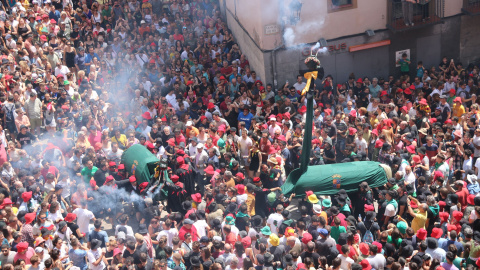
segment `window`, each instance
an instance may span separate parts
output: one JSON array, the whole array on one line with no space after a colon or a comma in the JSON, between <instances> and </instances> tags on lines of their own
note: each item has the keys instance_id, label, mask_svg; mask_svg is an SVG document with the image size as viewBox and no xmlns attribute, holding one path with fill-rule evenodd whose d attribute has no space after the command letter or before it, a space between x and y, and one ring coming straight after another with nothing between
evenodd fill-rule
<instances>
[{"instance_id":1,"label":"window","mask_svg":"<svg viewBox=\"0 0 480 270\"><path fill-rule=\"evenodd\" d=\"M328 5L328 12L334 12L357 8L357 0L328 0L329 4Z\"/></svg>"}]
</instances>

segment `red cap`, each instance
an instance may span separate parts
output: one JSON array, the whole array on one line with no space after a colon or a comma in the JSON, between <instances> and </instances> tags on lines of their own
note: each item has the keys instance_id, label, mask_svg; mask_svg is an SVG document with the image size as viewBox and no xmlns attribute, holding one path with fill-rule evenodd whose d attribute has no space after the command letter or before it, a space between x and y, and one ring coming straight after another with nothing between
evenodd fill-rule
<instances>
[{"instance_id":1,"label":"red cap","mask_svg":"<svg viewBox=\"0 0 480 270\"><path fill-rule=\"evenodd\" d=\"M453 218L458 221L460 221L463 217L463 212L459 211L454 211L452 214Z\"/></svg>"},{"instance_id":2,"label":"red cap","mask_svg":"<svg viewBox=\"0 0 480 270\"><path fill-rule=\"evenodd\" d=\"M167 143L171 146L175 146L175 139L173 138L171 138L167 140Z\"/></svg>"},{"instance_id":3,"label":"red cap","mask_svg":"<svg viewBox=\"0 0 480 270\"><path fill-rule=\"evenodd\" d=\"M431 118L430 117L429 122L432 124L437 122L437 119L435 118Z\"/></svg>"},{"instance_id":4,"label":"red cap","mask_svg":"<svg viewBox=\"0 0 480 270\"><path fill-rule=\"evenodd\" d=\"M309 233L304 233L303 236L302 241L304 244L308 244L309 242L313 240L313 238L311 234Z\"/></svg>"},{"instance_id":5,"label":"red cap","mask_svg":"<svg viewBox=\"0 0 480 270\"><path fill-rule=\"evenodd\" d=\"M187 81L186 85L188 86L193 84L194 82L190 80L188 81Z\"/></svg>"},{"instance_id":6,"label":"red cap","mask_svg":"<svg viewBox=\"0 0 480 270\"><path fill-rule=\"evenodd\" d=\"M220 76L219 80L226 80L226 78L224 76Z\"/></svg>"},{"instance_id":7,"label":"red cap","mask_svg":"<svg viewBox=\"0 0 480 270\"><path fill-rule=\"evenodd\" d=\"M129 177L129 182L131 183L136 182L136 177L133 175Z\"/></svg>"},{"instance_id":8,"label":"red cap","mask_svg":"<svg viewBox=\"0 0 480 270\"><path fill-rule=\"evenodd\" d=\"M285 112L283 115L284 118L290 119L291 116L289 112Z\"/></svg>"},{"instance_id":9,"label":"red cap","mask_svg":"<svg viewBox=\"0 0 480 270\"><path fill-rule=\"evenodd\" d=\"M173 175L169 178L173 181L171 182L175 182L179 180L179 176L175 175Z\"/></svg>"},{"instance_id":10,"label":"red cap","mask_svg":"<svg viewBox=\"0 0 480 270\"><path fill-rule=\"evenodd\" d=\"M382 244L376 241L375 240L372 244L377 246L378 250L378 252L381 252L383 246L382 245Z\"/></svg>"},{"instance_id":11,"label":"red cap","mask_svg":"<svg viewBox=\"0 0 480 270\"><path fill-rule=\"evenodd\" d=\"M449 232L453 230L456 230L456 226L452 224L448 224L447 227L447 231L449 231Z\"/></svg>"},{"instance_id":12,"label":"red cap","mask_svg":"<svg viewBox=\"0 0 480 270\"><path fill-rule=\"evenodd\" d=\"M32 197L32 191L28 192L21 193L23 194L21 196L24 202L28 202Z\"/></svg>"},{"instance_id":13,"label":"red cap","mask_svg":"<svg viewBox=\"0 0 480 270\"><path fill-rule=\"evenodd\" d=\"M363 83L363 82L362 78L360 78L355 82L359 83Z\"/></svg>"},{"instance_id":14,"label":"red cap","mask_svg":"<svg viewBox=\"0 0 480 270\"><path fill-rule=\"evenodd\" d=\"M111 167L116 166L116 162L112 161L111 160L108 164L110 168Z\"/></svg>"},{"instance_id":15,"label":"red cap","mask_svg":"<svg viewBox=\"0 0 480 270\"><path fill-rule=\"evenodd\" d=\"M151 114L150 116L150 112L146 111L148 112L143 113L142 116L144 119L148 120L152 119Z\"/></svg>"},{"instance_id":16,"label":"red cap","mask_svg":"<svg viewBox=\"0 0 480 270\"><path fill-rule=\"evenodd\" d=\"M456 97L454 100L454 102L457 102L462 103L462 99L460 97Z\"/></svg>"},{"instance_id":17,"label":"red cap","mask_svg":"<svg viewBox=\"0 0 480 270\"><path fill-rule=\"evenodd\" d=\"M250 247L251 245L251 238L249 236L245 236L247 237L242 238L241 242L243 246L245 249Z\"/></svg>"},{"instance_id":18,"label":"red cap","mask_svg":"<svg viewBox=\"0 0 480 270\"><path fill-rule=\"evenodd\" d=\"M369 245L366 243L363 242L359 244L359 248L361 253L364 255L369 255Z\"/></svg>"},{"instance_id":19,"label":"red cap","mask_svg":"<svg viewBox=\"0 0 480 270\"><path fill-rule=\"evenodd\" d=\"M56 24L56 21L53 19L51 19L50 22L52 24Z\"/></svg>"},{"instance_id":20,"label":"red cap","mask_svg":"<svg viewBox=\"0 0 480 270\"><path fill-rule=\"evenodd\" d=\"M409 88L408 88L404 90L404 93L407 95L411 95L412 93L411 89Z\"/></svg>"},{"instance_id":21,"label":"red cap","mask_svg":"<svg viewBox=\"0 0 480 270\"><path fill-rule=\"evenodd\" d=\"M68 213L64 219L66 222L70 222L74 221L77 217L76 214L72 213Z\"/></svg>"},{"instance_id":22,"label":"red cap","mask_svg":"<svg viewBox=\"0 0 480 270\"><path fill-rule=\"evenodd\" d=\"M45 35L41 35L40 38L41 41L46 42L47 41L47 37Z\"/></svg>"},{"instance_id":23,"label":"red cap","mask_svg":"<svg viewBox=\"0 0 480 270\"><path fill-rule=\"evenodd\" d=\"M455 89L451 89L450 88L449 93L454 94L456 93L456 90Z\"/></svg>"},{"instance_id":24,"label":"red cap","mask_svg":"<svg viewBox=\"0 0 480 270\"><path fill-rule=\"evenodd\" d=\"M360 263L361 267L362 265L362 270L371 270L372 268L372 267L367 259L363 259Z\"/></svg>"},{"instance_id":25,"label":"red cap","mask_svg":"<svg viewBox=\"0 0 480 270\"><path fill-rule=\"evenodd\" d=\"M383 145L383 141L381 140L377 140L375 143L375 148L381 148Z\"/></svg>"},{"instance_id":26,"label":"red cap","mask_svg":"<svg viewBox=\"0 0 480 270\"><path fill-rule=\"evenodd\" d=\"M364 211L367 212L371 211L375 211L374 206L372 205L364 204Z\"/></svg>"},{"instance_id":27,"label":"red cap","mask_svg":"<svg viewBox=\"0 0 480 270\"><path fill-rule=\"evenodd\" d=\"M201 116L200 119L202 121L208 118L205 116Z\"/></svg>"},{"instance_id":28,"label":"red cap","mask_svg":"<svg viewBox=\"0 0 480 270\"><path fill-rule=\"evenodd\" d=\"M448 124L452 124L452 120L450 119L448 119L443 123Z\"/></svg>"},{"instance_id":29,"label":"red cap","mask_svg":"<svg viewBox=\"0 0 480 270\"><path fill-rule=\"evenodd\" d=\"M434 174L434 180L437 180L437 178L442 177L444 176L442 172L440 171L435 171Z\"/></svg>"},{"instance_id":30,"label":"red cap","mask_svg":"<svg viewBox=\"0 0 480 270\"><path fill-rule=\"evenodd\" d=\"M140 184L139 187L143 189L144 189L148 186L148 182L144 182Z\"/></svg>"},{"instance_id":31,"label":"red cap","mask_svg":"<svg viewBox=\"0 0 480 270\"><path fill-rule=\"evenodd\" d=\"M256 183L260 182L260 177L255 177L254 179L253 177L253 182Z\"/></svg>"},{"instance_id":32,"label":"red cap","mask_svg":"<svg viewBox=\"0 0 480 270\"><path fill-rule=\"evenodd\" d=\"M407 106L402 106L401 109L407 112L408 112L408 110Z\"/></svg>"},{"instance_id":33,"label":"red cap","mask_svg":"<svg viewBox=\"0 0 480 270\"><path fill-rule=\"evenodd\" d=\"M427 231L424 229L422 228L418 230L416 234L417 239L421 240L422 241L426 239L427 235Z\"/></svg>"},{"instance_id":34,"label":"red cap","mask_svg":"<svg viewBox=\"0 0 480 270\"><path fill-rule=\"evenodd\" d=\"M447 212L440 212L439 215L440 219L444 222L447 222L449 218L449 213ZM445 203L444 201L443 203ZM439 203L440 205L440 202Z\"/></svg>"},{"instance_id":35,"label":"red cap","mask_svg":"<svg viewBox=\"0 0 480 270\"><path fill-rule=\"evenodd\" d=\"M239 184L234 187L237 189L237 193L240 195L243 195L245 192L245 187L243 184Z\"/></svg>"},{"instance_id":36,"label":"red cap","mask_svg":"<svg viewBox=\"0 0 480 270\"><path fill-rule=\"evenodd\" d=\"M191 196L194 202L199 203L203 202L202 201L202 195L199 193L194 193L196 194L192 194Z\"/></svg>"},{"instance_id":37,"label":"red cap","mask_svg":"<svg viewBox=\"0 0 480 270\"><path fill-rule=\"evenodd\" d=\"M24 217L25 219L25 223L28 224L32 223L35 219L36 215L36 213L27 213L27 215L26 213Z\"/></svg>"},{"instance_id":38,"label":"red cap","mask_svg":"<svg viewBox=\"0 0 480 270\"><path fill-rule=\"evenodd\" d=\"M302 106L299 110L298 108L298 112L302 114L306 112L307 110L306 106Z\"/></svg>"},{"instance_id":39,"label":"red cap","mask_svg":"<svg viewBox=\"0 0 480 270\"><path fill-rule=\"evenodd\" d=\"M184 158L180 156L176 158L176 160L179 165L183 165L184 163Z\"/></svg>"},{"instance_id":40,"label":"red cap","mask_svg":"<svg viewBox=\"0 0 480 270\"><path fill-rule=\"evenodd\" d=\"M436 228L436 227L432 229L431 237L438 239L443 235L443 230L440 228Z\"/></svg>"},{"instance_id":41,"label":"red cap","mask_svg":"<svg viewBox=\"0 0 480 270\"><path fill-rule=\"evenodd\" d=\"M125 169L125 165L123 164L119 164L118 166L118 170L124 170Z\"/></svg>"},{"instance_id":42,"label":"red cap","mask_svg":"<svg viewBox=\"0 0 480 270\"><path fill-rule=\"evenodd\" d=\"M20 253L28 249L28 243L26 242L21 242L16 245L17 249L18 252Z\"/></svg>"},{"instance_id":43,"label":"red cap","mask_svg":"<svg viewBox=\"0 0 480 270\"><path fill-rule=\"evenodd\" d=\"M210 165L208 166L204 169L204 171L205 173L211 175L213 175L215 172L214 168Z\"/></svg>"},{"instance_id":44,"label":"red cap","mask_svg":"<svg viewBox=\"0 0 480 270\"><path fill-rule=\"evenodd\" d=\"M111 175L110 175L106 177L106 179L105 183L108 183L114 180L114 177Z\"/></svg>"},{"instance_id":45,"label":"red cap","mask_svg":"<svg viewBox=\"0 0 480 270\"><path fill-rule=\"evenodd\" d=\"M380 93L380 97L387 95L387 91L383 91Z\"/></svg>"},{"instance_id":46,"label":"red cap","mask_svg":"<svg viewBox=\"0 0 480 270\"><path fill-rule=\"evenodd\" d=\"M92 188L95 188L96 186L96 182L93 177L92 177L89 183Z\"/></svg>"},{"instance_id":47,"label":"red cap","mask_svg":"<svg viewBox=\"0 0 480 270\"><path fill-rule=\"evenodd\" d=\"M237 177L243 180L246 178L244 177L243 173L240 172L236 174Z\"/></svg>"},{"instance_id":48,"label":"red cap","mask_svg":"<svg viewBox=\"0 0 480 270\"><path fill-rule=\"evenodd\" d=\"M215 105L213 103L209 103L207 107L207 109L211 109L215 108Z\"/></svg>"},{"instance_id":49,"label":"red cap","mask_svg":"<svg viewBox=\"0 0 480 270\"><path fill-rule=\"evenodd\" d=\"M412 143L410 146L409 144L406 148L409 153L414 154L415 154L415 147Z\"/></svg>"}]
</instances>

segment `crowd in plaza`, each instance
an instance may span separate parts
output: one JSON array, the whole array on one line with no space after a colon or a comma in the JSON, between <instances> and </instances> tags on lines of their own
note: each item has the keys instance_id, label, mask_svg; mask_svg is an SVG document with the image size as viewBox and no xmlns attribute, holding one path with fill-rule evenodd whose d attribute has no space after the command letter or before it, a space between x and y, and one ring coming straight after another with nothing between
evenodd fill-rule
<instances>
[{"instance_id":1,"label":"crowd in plaza","mask_svg":"<svg viewBox=\"0 0 480 270\"><path fill-rule=\"evenodd\" d=\"M221 15L218 2L213 0L7 0L0 5L0 119L0 265L3 270L145 270L325 269L380 270L386 269L433 270L476 269L480 267L480 112L476 94L480 85L479 67L443 57L438 66L423 67L422 62L412 63L406 54L398 60L399 72L386 78L349 76L346 82L328 75L314 82L314 102L310 166L363 161L377 161L390 167L392 174L384 186L372 188L360 178L358 192L348 193L340 188L336 194L317 196L314 189L303 194L283 194L281 187L292 170L299 168L304 143L307 99L301 93L307 82L300 74L296 82L276 87L255 73ZM122 153L139 144L160 160L152 179L140 179L133 168L122 163Z\"/></svg>"}]
</instances>

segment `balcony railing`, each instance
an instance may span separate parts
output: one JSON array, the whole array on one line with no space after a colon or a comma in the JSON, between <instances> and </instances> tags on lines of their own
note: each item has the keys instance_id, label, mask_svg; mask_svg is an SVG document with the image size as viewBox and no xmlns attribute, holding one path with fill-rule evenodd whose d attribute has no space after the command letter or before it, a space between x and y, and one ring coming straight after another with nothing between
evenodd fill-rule
<instances>
[{"instance_id":1,"label":"balcony railing","mask_svg":"<svg viewBox=\"0 0 480 270\"><path fill-rule=\"evenodd\" d=\"M395 32L408 30L434 24L443 23L445 5L444 4L444 0L419 0L418 4L407 2L403 2L400 0L387 0L388 5L387 8L387 27ZM480 0L470 0L473 1L480 1Z\"/></svg>"},{"instance_id":2,"label":"balcony railing","mask_svg":"<svg viewBox=\"0 0 480 270\"><path fill-rule=\"evenodd\" d=\"M480 13L480 0L463 0L463 6L462 10L465 14L472 15L479 15Z\"/></svg>"}]
</instances>

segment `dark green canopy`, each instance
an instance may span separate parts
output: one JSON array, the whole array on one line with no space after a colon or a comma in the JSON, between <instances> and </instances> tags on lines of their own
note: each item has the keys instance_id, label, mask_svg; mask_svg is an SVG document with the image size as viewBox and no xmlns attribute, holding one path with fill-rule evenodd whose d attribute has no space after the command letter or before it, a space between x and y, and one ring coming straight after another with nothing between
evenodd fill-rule
<instances>
[{"instance_id":1,"label":"dark green canopy","mask_svg":"<svg viewBox=\"0 0 480 270\"><path fill-rule=\"evenodd\" d=\"M370 161L358 161L352 162L324 165L308 166L306 171L302 174L301 169L296 169L291 172L286 181L282 187L282 192L286 195L294 193L298 196L305 196L305 191L311 190L317 195L332 195L337 193L339 189L344 189L348 192L356 192L360 183L364 181L368 183L370 187L378 187L384 185L387 181L387 175L384 169L378 162Z\"/></svg>"},{"instance_id":2,"label":"dark green canopy","mask_svg":"<svg viewBox=\"0 0 480 270\"><path fill-rule=\"evenodd\" d=\"M159 159L149 151L145 148L147 147L137 144L132 146L125 150L122 156L121 161L125 166L126 171L131 175L134 174L136 177L139 184L143 182L150 182L151 177L155 172L155 167L159 164Z\"/></svg>"}]
</instances>

